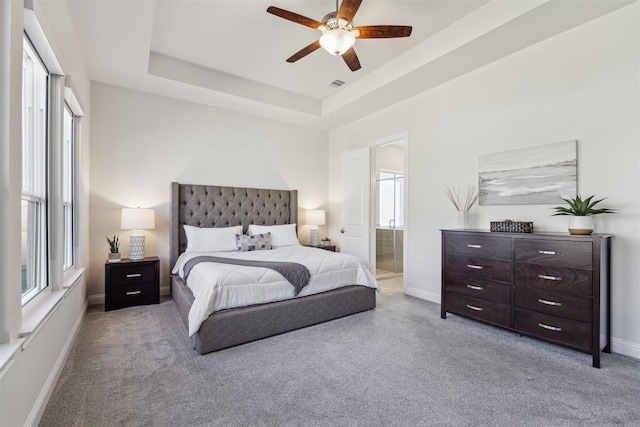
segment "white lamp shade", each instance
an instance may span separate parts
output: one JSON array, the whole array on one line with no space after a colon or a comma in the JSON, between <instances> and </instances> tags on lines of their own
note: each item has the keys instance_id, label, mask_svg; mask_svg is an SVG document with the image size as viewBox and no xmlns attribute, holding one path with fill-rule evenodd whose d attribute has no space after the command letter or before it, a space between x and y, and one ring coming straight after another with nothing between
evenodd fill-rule
<instances>
[{"instance_id":1,"label":"white lamp shade","mask_svg":"<svg viewBox=\"0 0 640 427\"><path fill-rule=\"evenodd\" d=\"M325 223L325 211L323 210L307 210L306 213L306 224L311 225L324 225Z\"/></svg>"},{"instance_id":2,"label":"white lamp shade","mask_svg":"<svg viewBox=\"0 0 640 427\"><path fill-rule=\"evenodd\" d=\"M128 208L123 208L121 215L121 229L141 230L144 229L155 229L154 209Z\"/></svg>"},{"instance_id":3,"label":"white lamp shade","mask_svg":"<svg viewBox=\"0 0 640 427\"><path fill-rule=\"evenodd\" d=\"M354 46L356 39L352 32L337 27L336 29L330 30L322 34L319 41L320 45L329 53L336 56L341 55Z\"/></svg>"}]
</instances>

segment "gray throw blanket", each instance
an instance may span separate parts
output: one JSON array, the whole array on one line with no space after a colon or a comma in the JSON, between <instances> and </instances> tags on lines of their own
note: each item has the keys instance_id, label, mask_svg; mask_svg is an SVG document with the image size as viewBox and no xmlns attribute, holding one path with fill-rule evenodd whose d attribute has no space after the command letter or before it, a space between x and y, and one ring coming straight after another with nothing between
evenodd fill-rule
<instances>
[{"instance_id":1,"label":"gray throw blanket","mask_svg":"<svg viewBox=\"0 0 640 427\"><path fill-rule=\"evenodd\" d=\"M191 259L186 262L184 268L184 278L185 284L193 266L203 262L211 262L222 263L246 266L268 268L274 270L284 276L286 280L290 282L294 287L296 296L308 283L311 275L307 267L301 264L290 262L281 262L261 261L240 259L208 256L199 256Z\"/></svg>"}]
</instances>

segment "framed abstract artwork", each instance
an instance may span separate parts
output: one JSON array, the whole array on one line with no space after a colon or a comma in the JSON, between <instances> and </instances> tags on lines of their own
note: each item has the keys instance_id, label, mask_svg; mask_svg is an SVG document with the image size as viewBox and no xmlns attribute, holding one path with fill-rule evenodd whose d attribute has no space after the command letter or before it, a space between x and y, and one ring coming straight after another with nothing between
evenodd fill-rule
<instances>
[{"instance_id":1,"label":"framed abstract artwork","mask_svg":"<svg viewBox=\"0 0 640 427\"><path fill-rule=\"evenodd\" d=\"M561 203L563 198L574 197L577 193L577 140L568 141L494 153L479 156L479 188L480 192L479 205L505 205L550 204Z\"/></svg>"}]
</instances>

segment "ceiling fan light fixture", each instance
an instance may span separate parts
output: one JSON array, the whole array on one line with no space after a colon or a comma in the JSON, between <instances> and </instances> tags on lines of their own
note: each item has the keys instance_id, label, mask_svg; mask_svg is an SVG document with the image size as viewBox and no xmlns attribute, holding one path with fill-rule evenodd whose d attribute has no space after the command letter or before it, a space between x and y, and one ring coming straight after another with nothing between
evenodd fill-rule
<instances>
[{"instance_id":1,"label":"ceiling fan light fixture","mask_svg":"<svg viewBox=\"0 0 640 427\"><path fill-rule=\"evenodd\" d=\"M326 51L333 55L337 56L341 55L354 46L356 39L352 32L340 28L337 28L324 32L320 38L319 43Z\"/></svg>"}]
</instances>

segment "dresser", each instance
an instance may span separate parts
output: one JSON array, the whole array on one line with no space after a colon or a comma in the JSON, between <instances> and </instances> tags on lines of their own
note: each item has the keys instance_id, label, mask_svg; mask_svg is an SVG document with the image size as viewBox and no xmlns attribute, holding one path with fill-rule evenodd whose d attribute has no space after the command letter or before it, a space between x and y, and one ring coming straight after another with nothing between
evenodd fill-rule
<instances>
[{"instance_id":1,"label":"dresser","mask_svg":"<svg viewBox=\"0 0 640 427\"><path fill-rule=\"evenodd\" d=\"M105 311L123 308L138 305L142 305L155 304L159 303L159 259L156 257L148 257L141 260L132 261L124 258L121 262L113 263L106 262L105 266Z\"/></svg>"},{"instance_id":2,"label":"dresser","mask_svg":"<svg viewBox=\"0 0 640 427\"><path fill-rule=\"evenodd\" d=\"M573 236L565 233L498 233L481 230L442 230L442 295L441 316L444 320L448 312L506 329L524 335L560 345L592 355L594 367L600 367L600 351L610 352L609 291L610 235Z\"/></svg>"}]
</instances>

